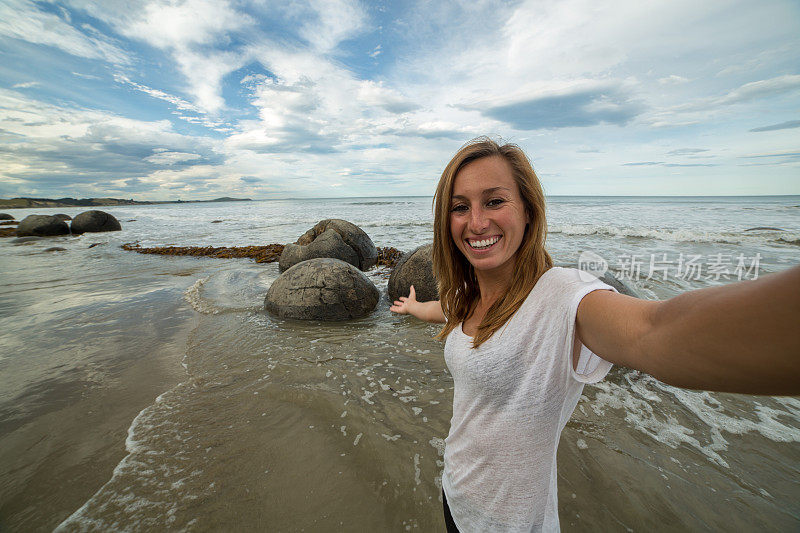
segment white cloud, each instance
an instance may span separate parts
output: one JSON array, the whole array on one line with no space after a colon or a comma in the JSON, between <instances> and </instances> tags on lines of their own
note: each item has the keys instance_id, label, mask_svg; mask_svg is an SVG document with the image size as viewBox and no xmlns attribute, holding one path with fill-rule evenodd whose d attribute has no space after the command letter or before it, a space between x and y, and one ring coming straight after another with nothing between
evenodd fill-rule
<instances>
[{"instance_id":1,"label":"white cloud","mask_svg":"<svg viewBox=\"0 0 800 533\"><path fill-rule=\"evenodd\" d=\"M418 109L420 105L401 95L398 91L384 86L383 82L376 82L369 80L360 81L357 97L361 102L368 106L374 106L379 107L391 113L404 113Z\"/></svg>"},{"instance_id":2,"label":"white cloud","mask_svg":"<svg viewBox=\"0 0 800 533\"><path fill-rule=\"evenodd\" d=\"M18 83L11 86L15 89L20 89L36 87L41 85L41 83L39 82L33 81L31 82Z\"/></svg>"},{"instance_id":3,"label":"white cloud","mask_svg":"<svg viewBox=\"0 0 800 533\"><path fill-rule=\"evenodd\" d=\"M800 75L786 75L778 77L747 83L728 93L723 97L712 101L710 105L729 105L772 96L800 90Z\"/></svg>"},{"instance_id":4,"label":"white cloud","mask_svg":"<svg viewBox=\"0 0 800 533\"><path fill-rule=\"evenodd\" d=\"M341 42L352 37L364 28L367 18L359 3L352 0L312 0L307 4L311 12L307 20L301 27L298 33L317 50L324 53L332 51Z\"/></svg>"},{"instance_id":5,"label":"white cloud","mask_svg":"<svg viewBox=\"0 0 800 533\"><path fill-rule=\"evenodd\" d=\"M685 83L689 81L687 78L673 74L669 76L658 79L658 83L664 85L671 85Z\"/></svg>"},{"instance_id":6,"label":"white cloud","mask_svg":"<svg viewBox=\"0 0 800 533\"><path fill-rule=\"evenodd\" d=\"M146 41L153 46L164 49L184 49L197 45L205 45L224 38L228 33L237 31L254 23L253 19L247 15L234 9L229 2L213 0L187 0L180 2L150 2L138 16L134 17L130 23L119 28L129 37Z\"/></svg>"},{"instance_id":7,"label":"white cloud","mask_svg":"<svg viewBox=\"0 0 800 533\"><path fill-rule=\"evenodd\" d=\"M158 149L157 152L150 156L145 158L145 160L155 164L172 165L178 163L200 159L202 159L200 155L192 153L180 152L172 152L162 149Z\"/></svg>"},{"instance_id":8,"label":"white cloud","mask_svg":"<svg viewBox=\"0 0 800 533\"><path fill-rule=\"evenodd\" d=\"M201 109L181 98L151 87L131 81L126 75L118 73L113 76L116 82L128 85L148 95L158 99L163 100L171 104L175 107L180 110L190 111L200 113Z\"/></svg>"},{"instance_id":9,"label":"white cloud","mask_svg":"<svg viewBox=\"0 0 800 533\"><path fill-rule=\"evenodd\" d=\"M127 53L106 38L89 36L70 25L69 20L66 21L54 14L40 11L34 3L26 0L8 0L0 3L0 35L38 44L56 47L72 55L93 59L101 59L114 64L125 65L131 63Z\"/></svg>"}]
</instances>

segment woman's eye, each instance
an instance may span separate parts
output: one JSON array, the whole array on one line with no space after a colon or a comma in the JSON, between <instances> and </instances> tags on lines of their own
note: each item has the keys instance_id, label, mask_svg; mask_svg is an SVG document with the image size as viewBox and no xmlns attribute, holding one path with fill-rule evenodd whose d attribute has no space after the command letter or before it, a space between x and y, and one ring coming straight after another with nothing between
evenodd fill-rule
<instances>
[{"instance_id":1,"label":"woman's eye","mask_svg":"<svg viewBox=\"0 0 800 533\"><path fill-rule=\"evenodd\" d=\"M492 207L496 207L502 204L505 201L502 199L491 199L487 204L487 206Z\"/></svg>"},{"instance_id":2,"label":"woman's eye","mask_svg":"<svg viewBox=\"0 0 800 533\"><path fill-rule=\"evenodd\" d=\"M451 210L453 212L462 212L466 210L467 208L467 206L463 204L459 204L457 205L452 207Z\"/></svg>"}]
</instances>

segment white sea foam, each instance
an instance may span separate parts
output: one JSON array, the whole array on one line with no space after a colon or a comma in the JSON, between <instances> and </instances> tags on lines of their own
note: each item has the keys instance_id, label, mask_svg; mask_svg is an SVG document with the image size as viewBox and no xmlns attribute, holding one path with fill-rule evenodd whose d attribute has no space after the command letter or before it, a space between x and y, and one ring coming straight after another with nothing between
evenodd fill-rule
<instances>
[{"instance_id":1,"label":"white sea foam","mask_svg":"<svg viewBox=\"0 0 800 533\"><path fill-rule=\"evenodd\" d=\"M184 294L184 298L192 307L196 311L205 314L215 314L219 312L219 310L215 308L201 297L200 292L202 287L209 277L205 277L197 280L194 284L185 290Z\"/></svg>"},{"instance_id":2,"label":"white sea foam","mask_svg":"<svg viewBox=\"0 0 800 533\"><path fill-rule=\"evenodd\" d=\"M737 416L738 407L730 404L722 397L710 392L681 389L663 383L650 376L632 370L625 375L627 386L620 386L607 379L595 385L597 389L595 400L588 404L598 415L605 415L607 408L624 410L626 420L632 427L656 440L673 448L686 443L719 465L728 468L728 463L720 453L728 449L728 441L723 434L739 435L749 432L756 432L765 438L777 442L800 442L800 427L787 423L785 419L797 420L800 409L800 402L794 399L776 398L776 402L788 408L786 410L773 408L756 401L752 402L753 410ZM686 416L686 411L693 416L687 427L678 419Z\"/></svg>"},{"instance_id":3,"label":"white sea foam","mask_svg":"<svg viewBox=\"0 0 800 533\"><path fill-rule=\"evenodd\" d=\"M272 268L268 270L223 270L206 277L199 279L184 292L184 299L197 311L204 314L218 314L224 312L245 312L259 310L263 305L263 299L271 283L277 276L277 268Z\"/></svg>"},{"instance_id":4,"label":"white sea foam","mask_svg":"<svg viewBox=\"0 0 800 533\"><path fill-rule=\"evenodd\" d=\"M173 432L172 439L183 440L178 430L170 424L165 424L159 410L164 399L171 391L167 391L156 398L153 404L139 412L128 428L125 446L128 453L113 470L111 478L85 503L55 528L57 532L64 531L125 530L125 524L118 523L113 514L105 518L95 518L99 515L103 516L107 508L115 507L123 509L127 521L136 511L150 507L158 507L162 515L169 515L175 512L177 500L169 503L152 501L140 493L134 494L133 490L118 491L114 485L119 477L133 475L140 479L149 476L173 488L181 487L186 477L171 482L165 482L164 474L177 474L163 464L160 472L156 472L150 465L150 460L143 460L144 457L150 458L164 454L156 450L148 450L136 436L138 432L146 432L156 428L161 432ZM201 472L195 471L186 476L191 477ZM173 391L184 384L179 384Z\"/></svg>"},{"instance_id":5,"label":"white sea foam","mask_svg":"<svg viewBox=\"0 0 800 533\"><path fill-rule=\"evenodd\" d=\"M548 228L548 234L579 235L595 235L611 237L648 238L669 242L693 242L739 244L761 244L772 243L795 244L800 242L800 233L789 231L778 231L762 230L754 232L744 232L745 227L740 231L704 231L699 229L679 228L630 227L609 225L579 224L567 224L555 224Z\"/></svg>"}]
</instances>

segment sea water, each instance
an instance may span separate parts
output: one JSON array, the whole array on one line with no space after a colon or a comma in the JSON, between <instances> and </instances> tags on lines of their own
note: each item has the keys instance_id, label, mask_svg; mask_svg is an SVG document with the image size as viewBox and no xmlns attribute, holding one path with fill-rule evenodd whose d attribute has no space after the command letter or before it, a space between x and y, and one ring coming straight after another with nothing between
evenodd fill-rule
<instances>
[{"instance_id":1,"label":"sea water","mask_svg":"<svg viewBox=\"0 0 800 533\"><path fill-rule=\"evenodd\" d=\"M402 197L287 200L105 207L122 222L122 232L56 237L30 243L0 243L0 530L234 530L317 531L340 530L437 531L443 529L440 495L443 447L452 410L452 383L434 327L407 316L392 315L385 295L388 271L379 267L366 273L384 295L372 315L342 324L278 320L263 312L263 296L279 274L277 264L256 264L249 260L142 255L120 249L122 243L137 242L143 246L242 246L292 242L322 218L344 218L364 228L375 244L407 251L432 240L431 198ZM800 401L793 398L747 396L677 389L631 369L614 368L604 382L586 387L559 447L559 507L563 530L728 529L796 530L799 525ZM665 299L685 291L766 275L800 263L800 197L673 198L549 197L547 248L557 262L576 264L584 251L597 254L644 298ZM18 220L31 213L77 215L81 208L11 210Z\"/></svg>"}]
</instances>

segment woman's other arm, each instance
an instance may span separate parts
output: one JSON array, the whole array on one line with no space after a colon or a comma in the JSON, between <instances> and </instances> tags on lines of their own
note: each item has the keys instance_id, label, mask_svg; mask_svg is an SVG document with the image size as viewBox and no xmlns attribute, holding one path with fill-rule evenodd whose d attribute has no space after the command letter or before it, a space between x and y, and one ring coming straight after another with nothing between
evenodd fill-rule
<instances>
[{"instance_id":1,"label":"woman's other arm","mask_svg":"<svg viewBox=\"0 0 800 533\"><path fill-rule=\"evenodd\" d=\"M580 339L590 350L610 362L643 371L667 383L680 387L756 394L787 395L800 395L800 266L776 274L765 276L759 279L688 292L662 302L644 301L607 291L595 291L584 297L578 309L577 332Z\"/></svg>"},{"instance_id":2,"label":"woman's other arm","mask_svg":"<svg viewBox=\"0 0 800 533\"><path fill-rule=\"evenodd\" d=\"M408 297L399 297L390 308L391 311L400 314L410 314L424 321L434 323L445 323L446 320L439 300L424 302L417 302L414 289L413 284L410 288L410 292Z\"/></svg>"}]
</instances>

